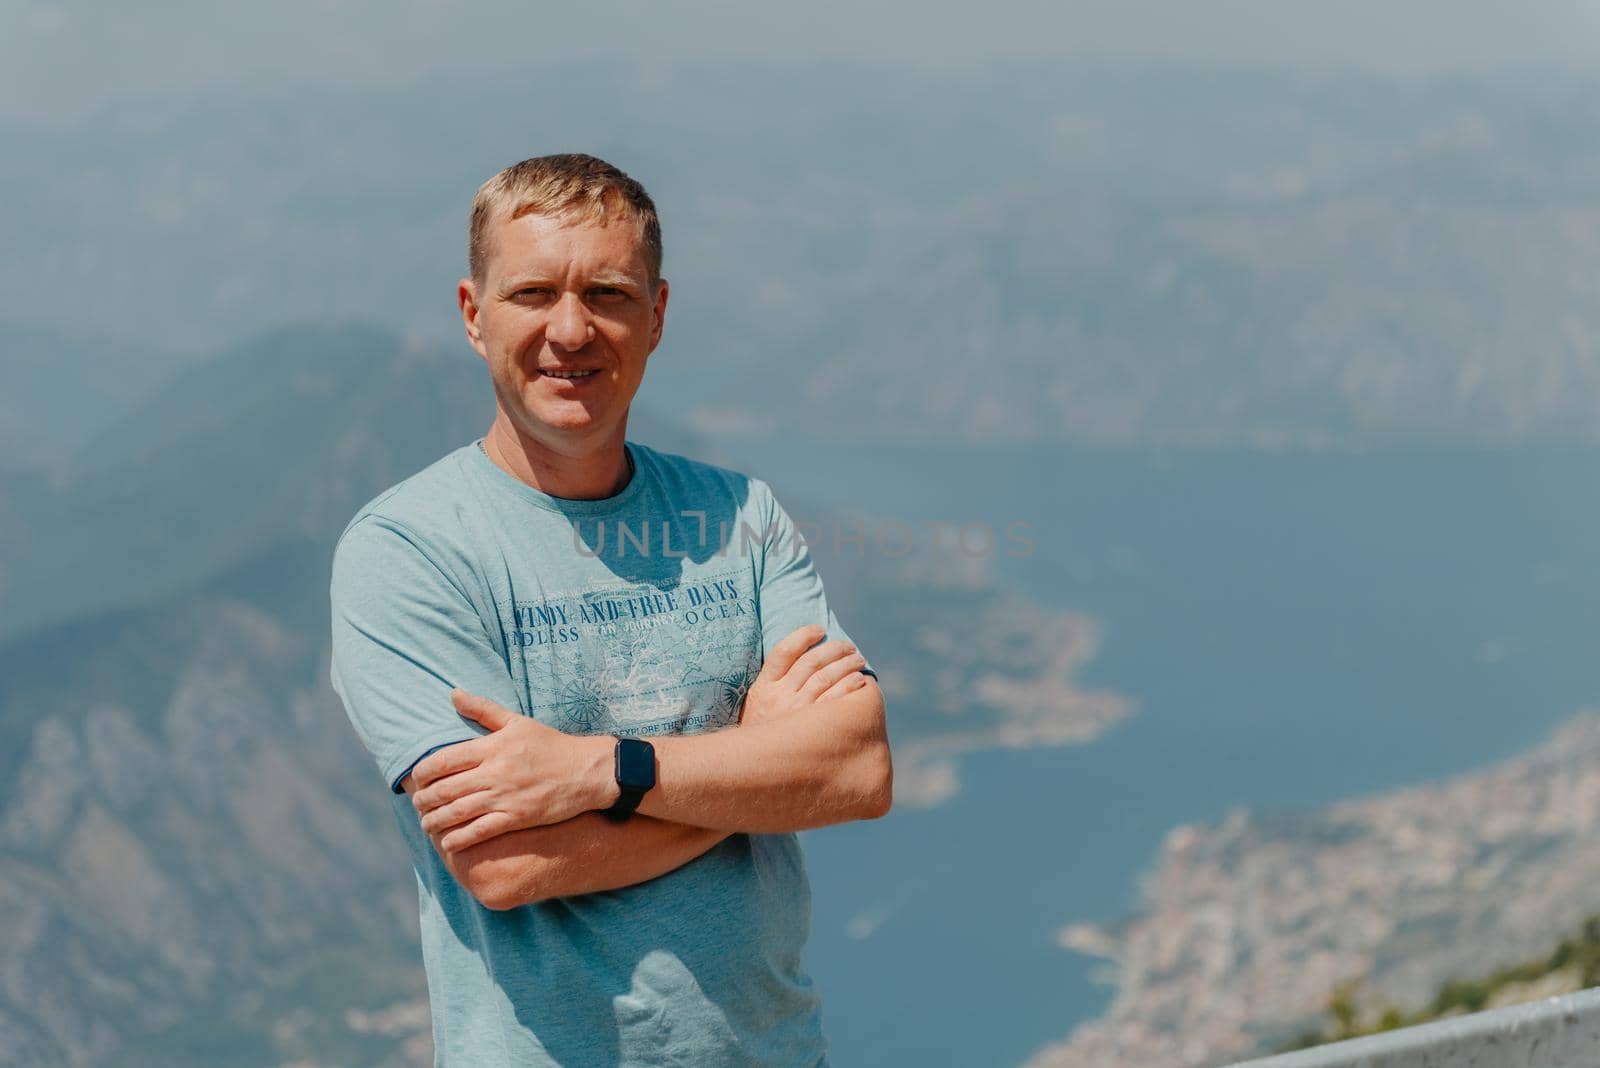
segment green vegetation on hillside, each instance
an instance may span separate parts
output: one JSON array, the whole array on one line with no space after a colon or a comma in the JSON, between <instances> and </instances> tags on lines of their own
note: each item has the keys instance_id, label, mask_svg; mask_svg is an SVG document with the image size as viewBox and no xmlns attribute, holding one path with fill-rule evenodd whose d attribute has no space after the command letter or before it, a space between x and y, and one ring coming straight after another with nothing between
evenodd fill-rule
<instances>
[{"instance_id":1,"label":"green vegetation on hillside","mask_svg":"<svg viewBox=\"0 0 1600 1068\"><path fill-rule=\"evenodd\" d=\"M1549 954L1536 959L1505 966L1478 978L1451 978L1440 987L1429 1005L1410 1013L1391 1003L1381 1002L1374 1008L1364 1007L1359 996L1363 980L1354 978L1338 986L1328 1002L1327 1013L1332 1019L1331 1027L1307 1030L1282 1049L1290 1051L1424 1023L1450 1016L1482 1011L1498 996L1514 987L1534 983L1560 971L1572 973L1576 990L1600 985L1600 915L1589 917L1577 934L1563 939Z\"/></svg>"}]
</instances>

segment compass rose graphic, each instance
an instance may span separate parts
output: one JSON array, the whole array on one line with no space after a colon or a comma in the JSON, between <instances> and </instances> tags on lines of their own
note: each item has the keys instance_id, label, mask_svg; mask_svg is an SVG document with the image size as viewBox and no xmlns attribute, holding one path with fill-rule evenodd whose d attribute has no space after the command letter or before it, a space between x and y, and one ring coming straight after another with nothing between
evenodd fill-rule
<instances>
[{"instance_id":1,"label":"compass rose graphic","mask_svg":"<svg viewBox=\"0 0 1600 1068\"><path fill-rule=\"evenodd\" d=\"M581 675L568 680L554 704L554 708L561 730L571 734L610 733L615 726L615 721L608 711L600 691L591 676Z\"/></svg>"}]
</instances>

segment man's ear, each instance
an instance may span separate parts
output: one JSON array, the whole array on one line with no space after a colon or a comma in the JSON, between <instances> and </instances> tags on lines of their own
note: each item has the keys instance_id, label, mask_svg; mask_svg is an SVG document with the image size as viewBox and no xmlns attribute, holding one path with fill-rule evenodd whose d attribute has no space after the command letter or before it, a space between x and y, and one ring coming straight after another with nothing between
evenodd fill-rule
<instances>
[{"instance_id":1,"label":"man's ear","mask_svg":"<svg viewBox=\"0 0 1600 1068\"><path fill-rule=\"evenodd\" d=\"M488 356L481 332L479 297L477 284L469 276L459 279L457 295L466 334L474 349L487 360Z\"/></svg>"},{"instance_id":2,"label":"man's ear","mask_svg":"<svg viewBox=\"0 0 1600 1068\"><path fill-rule=\"evenodd\" d=\"M668 282L664 278L659 280L656 296L653 306L653 320L651 338L651 347L652 351L659 343L663 332L665 314L668 301L669 289Z\"/></svg>"}]
</instances>

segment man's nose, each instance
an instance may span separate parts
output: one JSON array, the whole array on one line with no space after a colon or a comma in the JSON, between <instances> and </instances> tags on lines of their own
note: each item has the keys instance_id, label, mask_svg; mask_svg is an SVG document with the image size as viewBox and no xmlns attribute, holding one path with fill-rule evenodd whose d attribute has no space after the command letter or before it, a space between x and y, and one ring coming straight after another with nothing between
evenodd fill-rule
<instances>
[{"instance_id":1,"label":"man's nose","mask_svg":"<svg viewBox=\"0 0 1600 1068\"><path fill-rule=\"evenodd\" d=\"M561 296L552 309L550 318L546 325L546 337L549 342L564 349L573 350L582 348L592 335L588 310L576 294L566 293Z\"/></svg>"}]
</instances>

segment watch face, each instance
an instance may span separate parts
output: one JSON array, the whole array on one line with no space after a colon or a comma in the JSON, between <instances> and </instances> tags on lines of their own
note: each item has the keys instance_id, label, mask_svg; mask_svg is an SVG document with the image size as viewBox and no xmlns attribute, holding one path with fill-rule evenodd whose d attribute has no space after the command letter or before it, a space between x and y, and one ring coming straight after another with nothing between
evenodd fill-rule
<instances>
[{"instance_id":1,"label":"watch face","mask_svg":"<svg viewBox=\"0 0 1600 1068\"><path fill-rule=\"evenodd\" d=\"M655 756L652 744L639 739L620 738L616 750L616 779L621 786L647 791L655 785Z\"/></svg>"}]
</instances>

